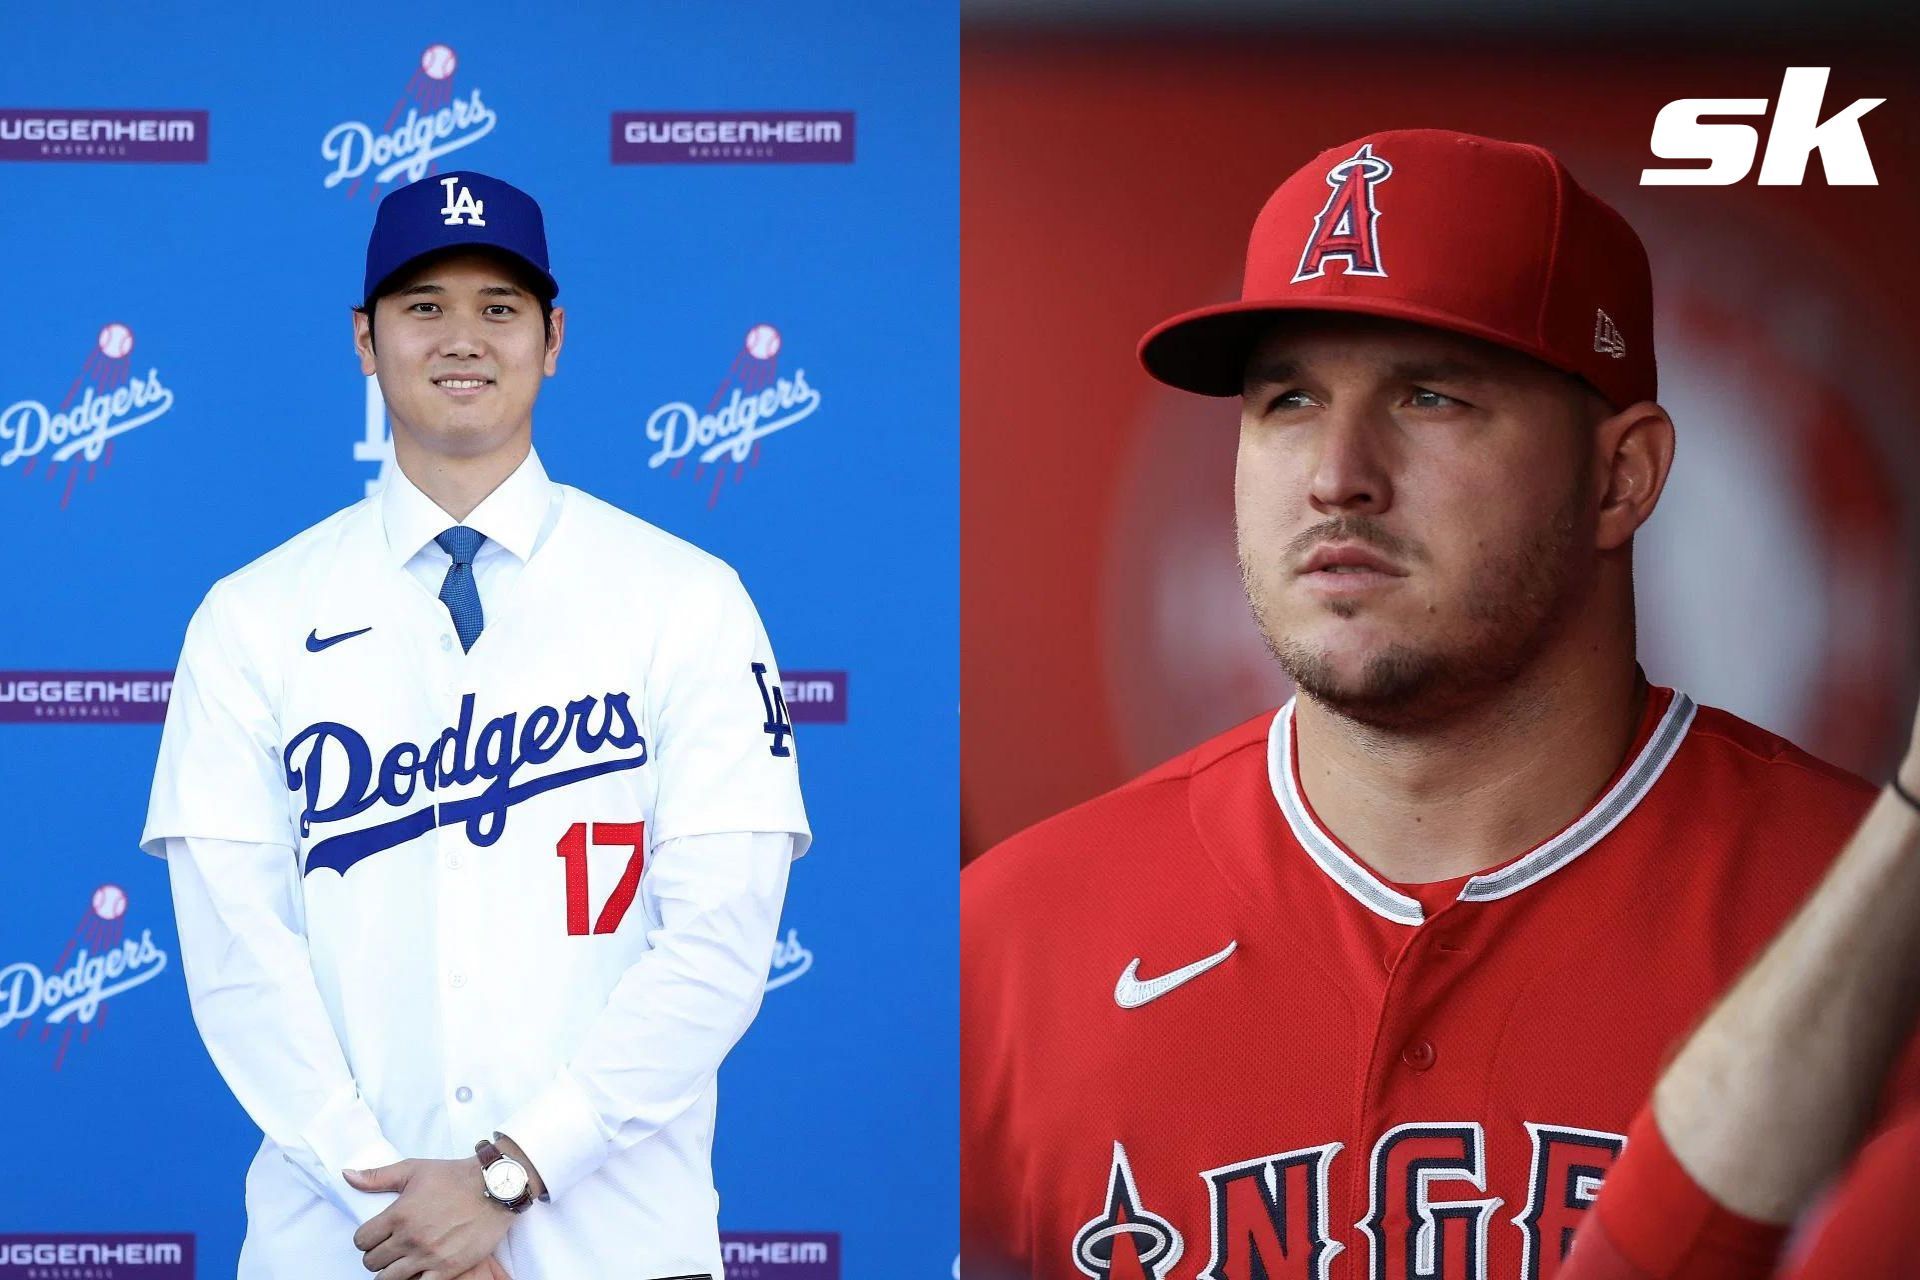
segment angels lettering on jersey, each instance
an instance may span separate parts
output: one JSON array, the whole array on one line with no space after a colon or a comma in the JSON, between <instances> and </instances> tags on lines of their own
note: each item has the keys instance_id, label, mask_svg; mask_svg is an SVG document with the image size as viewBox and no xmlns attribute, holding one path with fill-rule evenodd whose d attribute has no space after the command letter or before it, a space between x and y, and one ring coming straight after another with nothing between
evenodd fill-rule
<instances>
[{"instance_id":1,"label":"angels lettering on jersey","mask_svg":"<svg viewBox=\"0 0 1920 1280\"><path fill-rule=\"evenodd\" d=\"M1502 1198L1487 1195L1484 1133L1478 1123L1408 1123L1383 1133L1370 1152L1368 1214L1354 1226L1365 1247L1345 1274L1379 1280L1483 1280L1487 1275L1489 1233L1503 1223L1521 1235L1523 1278L1537 1280L1555 1275L1606 1174L1625 1147L1622 1134L1526 1123L1533 1144L1528 1201L1504 1220ZM1190 1273L1196 1280L1327 1280L1333 1260L1346 1247L1328 1216L1328 1187L1344 1144L1333 1143L1258 1156L1196 1173L1205 1190L1210 1252ZM1146 1202L1122 1143L1116 1142L1100 1214L1087 1221L1072 1240L1072 1264L1097 1280L1172 1280L1187 1244L1171 1221ZM1193 1193L1192 1179L1181 1178L1173 1186L1150 1189L1157 1196Z\"/></svg>"}]
</instances>

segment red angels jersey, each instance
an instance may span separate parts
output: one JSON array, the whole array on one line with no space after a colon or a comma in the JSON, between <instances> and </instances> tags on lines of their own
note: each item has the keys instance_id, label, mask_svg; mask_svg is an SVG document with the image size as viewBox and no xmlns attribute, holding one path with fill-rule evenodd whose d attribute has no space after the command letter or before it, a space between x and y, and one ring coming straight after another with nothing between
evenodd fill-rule
<instances>
[{"instance_id":1,"label":"red angels jersey","mask_svg":"<svg viewBox=\"0 0 1920 1280\"><path fill-rule=\"evenodd\" d=\"M1431 885L1399 886L1376 875L1316 818L1298 778L1290 703L991 850L963 873L962 1223L965 1274L1071 1280L1463 1280L1553 1277L1668 1054L1805 895L1853 831L1874 795L1865 783L1732 716L1656 686L1626 758L1589 808L1548 841L1480 874Z\"/></svg>"}]
</instances>

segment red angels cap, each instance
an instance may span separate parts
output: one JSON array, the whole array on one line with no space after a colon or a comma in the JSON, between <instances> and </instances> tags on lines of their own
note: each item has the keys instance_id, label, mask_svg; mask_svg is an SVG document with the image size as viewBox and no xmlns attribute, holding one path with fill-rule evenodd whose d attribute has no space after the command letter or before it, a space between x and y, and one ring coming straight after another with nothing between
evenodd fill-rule
<instances>
[{"instance_id":1,"label":"red angels cap","mask_svg":"<svg viewBox=\"0 0 1920 1280\"><path fill-rule=\"evenodd\" d=\"M1141 340L1138 357L1152 377L1180 389L1216 396L1239 395L1247 359L1272 314L1289 309L1370 314L1424 324L1497 343L1584 379L1616 408L1656 397L1650 269L1643 244L1622 216L1578 184L1557 157L1543 148L1438 129L1383 131L1326 151L1286 180L1265 203L1250 236L1241 300L1188 311L1159 324Z\"/></svg>"}]
</instances>

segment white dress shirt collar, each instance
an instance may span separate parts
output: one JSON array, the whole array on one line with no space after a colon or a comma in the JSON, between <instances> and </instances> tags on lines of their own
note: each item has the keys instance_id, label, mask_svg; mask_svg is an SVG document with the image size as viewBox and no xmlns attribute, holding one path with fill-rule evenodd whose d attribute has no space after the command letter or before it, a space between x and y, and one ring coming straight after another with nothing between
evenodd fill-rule
<instances>
[{"instance_id":1,"label":"white dress shirt collar","mask_svg":"<svg viewBox=\"0 0 1920 1280\"><path fill-rule=\"evenodd\" d=\"M382 522L394 565L403 566L446 529L462 524L477 531L525 563L533 554L550 507L553 486L535 450L530 447L525 460L462 521L454 519L410 480L396 461L381 492Z\"/></svg>"}]
</instances>

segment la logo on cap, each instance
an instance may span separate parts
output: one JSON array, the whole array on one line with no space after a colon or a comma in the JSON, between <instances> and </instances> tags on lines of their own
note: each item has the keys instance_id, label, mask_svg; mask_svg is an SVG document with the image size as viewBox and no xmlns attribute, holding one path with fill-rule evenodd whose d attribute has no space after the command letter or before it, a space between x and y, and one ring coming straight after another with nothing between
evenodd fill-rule
<instances>
[{"instance_id":1,"label":"la logo on cap","mask_svg":"<svg viewBox=\"0 0 1920 1280\"><path fill-rule=\"evenodd\" d=\"M1298 283L1323 276L1327 261L1344 260L1345 274L1383 277L1388 274L1381 264L1376 227L1378 212L1373 199L1373 187L1393 176L1393 167L1385 158L1374 155L1371 143L1364 144L1350 157L1331 166L1325 178L1332 191L1317 217L1291 282Z\"/></svg>"},{"instance_id":2,"label":"la logo on cap","mask_svg":"<svg viewBox=\"0 0 1920 1280\"><path fill-rule=\"evenodd\" d=\"M475 197L471 190L461 185L458 176L449 176L440 180L447 193L447 203L442 209L445 225L452 226L458 225L485 226L484 214L485 203Z\"/></svg>"}]
</instances>

